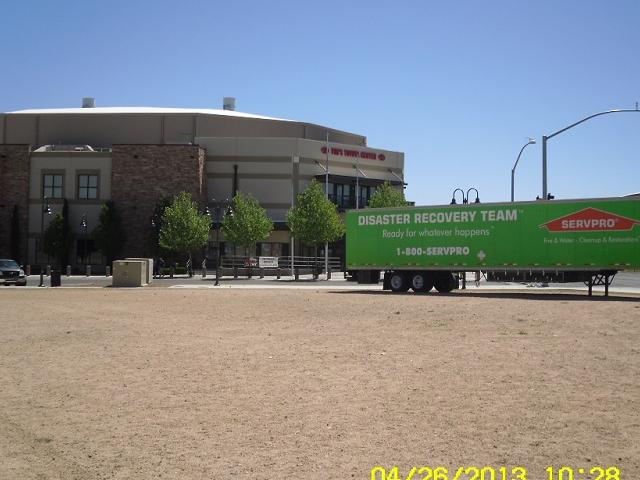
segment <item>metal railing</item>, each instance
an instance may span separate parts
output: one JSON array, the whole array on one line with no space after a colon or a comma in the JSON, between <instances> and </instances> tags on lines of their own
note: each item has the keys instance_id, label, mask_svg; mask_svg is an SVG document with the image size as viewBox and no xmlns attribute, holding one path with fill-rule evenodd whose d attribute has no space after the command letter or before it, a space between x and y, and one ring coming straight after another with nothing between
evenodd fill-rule
<instances>
[{"instance_id":1,"label":"metal railing","mask_svg":"<svg viewBox=\"0 0 640 480\"><path fill-rule=\"evenodd\" d=\"M221 266L224 268L243 268L252 267L259 268L259 264L258 257L234 256L224 256L221 260ZM324 269L325 256L312 257L314 256L293 256L293 268L299 268L303 269L314 268L316 265L320 268ZM282 256L278 258L278 268L285 269L291 269L292 256ZM329 266L333 272L341 270L341 264L340 257L329 257Z\"/></svg>"}]
</instances>

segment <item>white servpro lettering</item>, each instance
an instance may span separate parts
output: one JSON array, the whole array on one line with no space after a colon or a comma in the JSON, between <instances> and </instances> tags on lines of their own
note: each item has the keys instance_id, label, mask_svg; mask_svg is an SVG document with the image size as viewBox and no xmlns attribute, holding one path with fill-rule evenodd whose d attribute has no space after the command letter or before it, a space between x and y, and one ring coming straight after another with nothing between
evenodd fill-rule
<instances>
[{"instance_id":1,"label":"white servpro lettering","mask_svg":"<svg viewBox=\"0 0 640 480\"><path fill-rule=\"evenodd\" d=\"M577 229L600 228L614 228L616 223L616 219L612 218L606 219L577 219L563 220L561 223L563 229Z\"/></svg>"},{"instance_id":2,"label":"white servpro lettering","mask_svg":"<svg viewBox=\"0 0 640 480\"><path fill-rule=\"evenodd\" d=\"M469 255L470 250L468 246L462 247L457 247L451 246L449 247L428 247L426 250L426 255L433 256L461 255Z\"/></svg>"},{"instance_id":3,"label":"white servpro lettering","mask_svg":"<svg viewBox=\"0 0 640 480\"><path fill-rule=\"evenodd\" d=\"M378 215L360 215L358 218L358 226L373 225L391 225L410 224L410 214L380 214Z\"/></svg>"}]
</instances>

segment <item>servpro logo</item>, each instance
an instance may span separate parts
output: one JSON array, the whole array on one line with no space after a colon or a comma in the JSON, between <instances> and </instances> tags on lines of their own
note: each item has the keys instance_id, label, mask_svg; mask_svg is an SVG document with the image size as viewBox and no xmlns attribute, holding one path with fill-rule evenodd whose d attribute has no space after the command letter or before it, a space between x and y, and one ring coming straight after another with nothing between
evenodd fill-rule
<instances>
[{"instance_id":1,"label":"servpro logo","mask_svg":"<svg viewBox=\"0 0 640 480\"><path fill-rule=\"evenodd\" d=\"M564 216L540 225L540 228L546 227L551 232L567 232L590 231L630 231L636 224L640 224L640 221L632 219L594 208L587 208L577 212Z\"/></svg>"}]
</instances>

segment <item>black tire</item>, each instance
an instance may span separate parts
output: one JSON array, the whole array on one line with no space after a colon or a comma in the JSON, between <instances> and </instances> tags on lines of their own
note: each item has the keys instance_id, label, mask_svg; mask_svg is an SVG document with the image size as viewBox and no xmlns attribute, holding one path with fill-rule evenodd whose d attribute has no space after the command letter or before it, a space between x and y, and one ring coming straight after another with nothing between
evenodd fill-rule
<instances>
[{"instance_id":1,"label":"black tire","mask_svg":"<svg viewBox=\"0 0 640 480\"><path fill-rule=\"evenodd\" d=\"M409 288L409 282L406 274L399 272L393 272L389 278L389 286L392 292L400 293L401 292L406 292Z\"/></svg>"},{"instance_id":2,"label":"black tire","mask_svg":"<svg viewBox=\"0 0 640 480\"><path fill-rule=\"evenodd\" d=\"M442 273L437 275L434 281L434 285L437 291L441 293L448 293L452 291L456 286L456 280L453 274L449 273Z\"/></svg>"},{"instance_id":3,"label":"black tire","mask_svg":"<svg viewBox=\"0 0 640 480\"><path fill-rule=\"evenodd\" d=\"M411 288L414 292L419 293L426 293L430 291L433 287L433 280L431 275L425 272L416 272L411 275Z\"/></svg>"}]
</instances>

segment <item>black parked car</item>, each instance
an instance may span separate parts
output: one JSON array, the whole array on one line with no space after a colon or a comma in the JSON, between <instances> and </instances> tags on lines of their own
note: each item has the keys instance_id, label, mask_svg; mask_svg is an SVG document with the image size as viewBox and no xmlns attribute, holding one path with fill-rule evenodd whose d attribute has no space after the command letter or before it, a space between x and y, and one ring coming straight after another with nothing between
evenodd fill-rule
<instances>
[{"instance_id":1,"label":"black parked car","mask_svg":"<svg viewBox=\"0 0 640 480\"><path fill-rule=\"evenodd\" d=\"M26 286L27 282L25 273L18 263L16 261L9 259L0 259L0 285L10 285L12 284L20 286Z\"/></svg>"}]
</instances>

